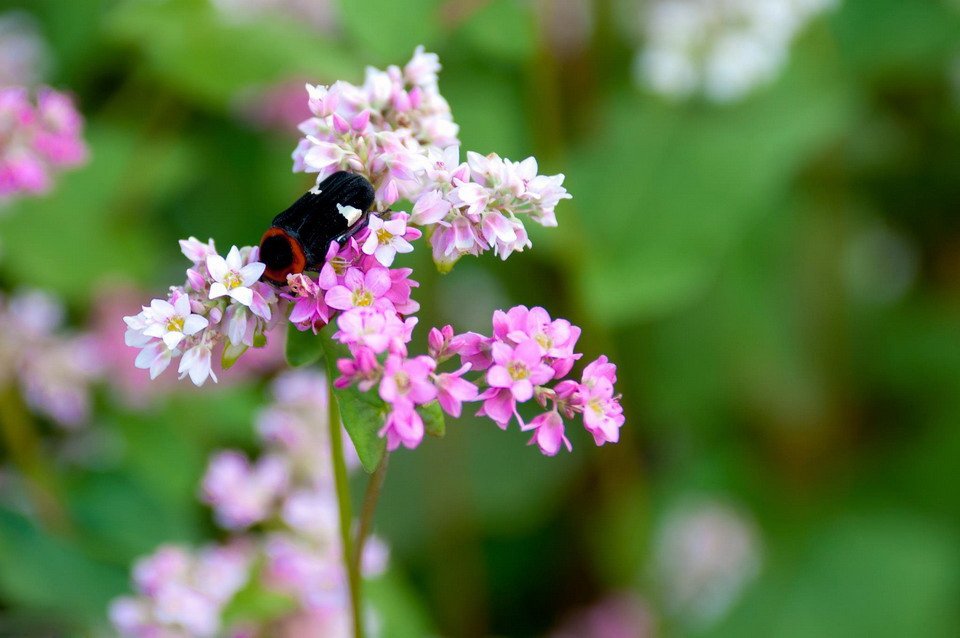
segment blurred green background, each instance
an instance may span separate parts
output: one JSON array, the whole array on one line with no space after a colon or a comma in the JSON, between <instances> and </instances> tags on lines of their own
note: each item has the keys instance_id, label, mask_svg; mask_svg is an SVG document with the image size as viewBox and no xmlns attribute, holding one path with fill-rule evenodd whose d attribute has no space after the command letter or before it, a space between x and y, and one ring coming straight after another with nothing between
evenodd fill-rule
<instances>
[{"instance_id":1,"label":"blurred green background","mask_svg":"<svg viewBox=\"0 0 960 638\"><path fill-rule=\"evenodd\" d=\"M537 304L584 327L581 349L589 360L604 352L618 364L626 419L620 444L596 448L584 432L573 432L574 453L545 459L523 435L471 417L449 424L447 438L393 456L376 528L393 548L389 604L408 623L385 626L390 635L545 636L612 596L627 600L637 636L956 636L960 628L960 5L932 0L846 0L802 30L777 78L733 104L665 100L637 84L632 60L642 46L641 3L628 0L331 0L331 23L317 26L278 11L245 19L219 11L204 0L25 0L0 4L32 15L51 50L47 82L73 92L86 119L92 162L62 177L51 196L11 204L0 218L0 281L6 290L35 286L62 297L77 328L91 325L116 290L134 290L108 321L116 321L184 276L177 238L214 236L220 247L256 243L271 218L311 184L311 177L290 172L290 156L298 135L290 120L262 106L276 86L287 86L307 117L302 82L361 81L364 65L404 64L418 43L441 55L441 84L467 149L519 159L534 154L545 173L564 172L573 200L558 206L559 229L533 229L534 249L503 261L464 258L450 275L439 276L422 248L406 258L420 283L421 327L452 322L460 329L483 329L494 308ZM216 535L209 513L195 498L208 452L229 445L252 446L251 413L267 401L262 380L179 391L131 408L102 387L92 424L80 434L45 427L50 468L62 488L69 528L55 529L24 513L17 482L4 474L0 521L0 636L109 635L105 605L127 590L130 562L166 541L199 543ZM670 550L690 512L712 512L691 549ZM699 549L722 564L698 586Z\"/></svg>"}]
</instances>

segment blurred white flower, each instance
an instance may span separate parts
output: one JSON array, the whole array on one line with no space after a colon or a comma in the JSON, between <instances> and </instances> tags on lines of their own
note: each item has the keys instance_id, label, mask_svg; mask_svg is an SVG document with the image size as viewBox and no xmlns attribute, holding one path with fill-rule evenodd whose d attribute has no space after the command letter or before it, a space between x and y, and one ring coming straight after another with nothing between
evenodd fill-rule
<instances>
[{"instance_id":1,"label":"blurred white flower","mask_svg":"<svg viewBox=\"0 0 960 638\"><path fill-rule=\"evenodd\" d=\"M792 40L812 18L834 5L837 0L655 0L644 7L643 22L645 46L637 55L635 67L638 81L656 92L679 100L700 92L712 101L726 103L741 99L756 87L774 80L786 61Z\"/></svg>"},{"instance_id":2,"label":"blurred white flower","mask_svg":"<svg viewBox=\"0 0 960 638\"><path fill-rule=\"evenodd\" d=\"M681 505L666 516L655 539L653 560L654 578L664 602L666 612L693 628L706 628L724 616L737 600L745 587L758 575L761 562L760 540L756 528L746 515L727 503L715 500L702 500Z\"/></svg>"}]
</instances>

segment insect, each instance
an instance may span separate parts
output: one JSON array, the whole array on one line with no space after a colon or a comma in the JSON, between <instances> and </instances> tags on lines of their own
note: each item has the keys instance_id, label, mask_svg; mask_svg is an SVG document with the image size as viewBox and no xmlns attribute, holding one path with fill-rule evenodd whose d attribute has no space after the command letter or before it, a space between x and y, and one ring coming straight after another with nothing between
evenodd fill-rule
<instances>
[{"instance_id":1,"label":"insect","mask_svg":"<svg viewBox=\"0 0 960 638\"><path fill-rule=\"evenodd\" d=\"M317 269L321 266L332 241L343 242L366 225L367 213L375 198L374 189L367 179L359 175L341 171L329 176L273 219L271 227L264 233L260 243L260 259L266 266L264 278L277 283L286 283L287 275Z\"/></svg>"}]
</instances>

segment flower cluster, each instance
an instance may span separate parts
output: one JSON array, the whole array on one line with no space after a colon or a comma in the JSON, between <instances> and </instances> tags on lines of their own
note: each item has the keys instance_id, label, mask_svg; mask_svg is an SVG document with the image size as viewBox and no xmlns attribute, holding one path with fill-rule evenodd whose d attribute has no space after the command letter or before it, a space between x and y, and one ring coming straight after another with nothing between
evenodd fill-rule
<instances>
[{"instance_id":1,"label":"flower cluster","mask_svg":"<svg viewBox=\"0 0 960 638\"><path fill-rule=\"evenodd\" d=\"M53 175L56 171L85 163L88 149L82 138L83 121L69 96L49 88L39 88L34 101L27 88L19 86L0 87L0 198L45 193L51 188Z\"/></svg>"},{"instance_id":2,"label":"flower cluster","mask_svg":"<svg viewBox=\"0 0 960 638\"><path fill-rule=\"evenodd\" d=\"M448 105L438 89L439 60L435 54L424 52L421 46L403 69L392 65L385 71L369 68L362 87L339 81L328 87L308 85L310 107L314 116L299 126L304 136L294 153L294 170L318 173L318 182L339 169L363 174L376 187L376 205L381 211L403 198L413 204L410 223L427 228L435 262L443 269L449 269L460 256L492 250L503 259L531 245L521 218L525 216L545 226L556 226L554 210L559 201L571 197L562 186L563 175L542 176L533 157L517 163L495 155L467 154L468 161L461 163L457 128Z\"/></svg>"},{"instance_id":3,"label":"flower cluster","mask_svg":"<svg viewBox=\"0 0 960 638\"><path fill-rule=\"evenodd\" d=\"M214 350L219 350L224 367L228 367L250 346L263 346L266 342L265 331L279 319L278 305L279 300L272 287L259 281L265 267L257 261L258 249L232 247L226 258L218 254L212 239L204 243L192 237L180 242L182 252L193 264L188 271L185 285L172 287L166 299L155 299L138 314L124 318L128 328L125 338L126 345L142 349L136 360L136 367L150 371L151 378L155 378L168 367L173 358L182 356L178 369L181 379L188 375L195 385L202 385L208 377L217 380L212 368Z\"/></svg>"},{"instance_id":4,"label":"flower cluster","mask_svg":"<svg viewBox=\"0 0 960 638\"><path fill-rule=\"evenodd\" d=\"M709 99L716 102L731 102L742 98L756 87L773 80L788 58L790 43L813 17L834 5L836 0L665 0L656 0L645 7L644 26L646 46L637 56L637 76L654 91L673 98L684 98L701 91Z\"/></svg>"},{"instance_id":5,"label":"flower cluster","mask_svg":"<svg viewBox=\"0 0 960 638\"><path fill-rule=\"evenodd\" d=\"M349 347L352 357L338 360L341 376L335 383L340 387L356 383L365 391L377 386L380 397L390 408L381 434L387 437L388 449L418 446L424 435L424 423L415 408L436 401L445 412L455 417L460 416L463 402L483 401L478 415L486 416L505 429L515 417L524 431L533 431L533 439L545 455L556 455L562 444L571 449L563 421L582 413L584 426L592 435L597 445L619 441L619 430L624 421L619 395L615 393L616 367L603 356L585 367L580 380L566 379L581 354L574 351L581 330L564 319L552 320L544 308L519 306L494 313L492 337L470 332L457 335L451 326L430 330L428 355L408 356L409 325L374 310L353 311L340 317L335 338ZM526 423L520 416L516 406L532 399L549 409ZM438 366L457 355L462 366L450 372L438 372ZM463 377L470 371L484 373L472 383Z\"/></svg>"},{"instance_id":6,"label":"flower cluster","mask_svg":"<svg viewBox=\"0 0 960 638\"><path fill-rule=\"evenodd\" d=\"M90 385L101 377L102 367L94 340L87 334L75 335L61 331L63 308L55 299L43 293L34 291L7 297L0 294L0 390L15 383L30 407L64 427L77 427L88 419L90 408Z\"/></svg>"},{"instance_id":7,"label":"flower cluster","mask_svg":"<svg viewBox=\"0 0 960 638\"><path fill-rule=\"evenodd\" d=\"M424 227L437 265L446 270L463 255L490 251L504 259L530 245L521 216L546 226L556 226L555 206L569 195L562 186L563 175L540 176L535 158L517 162L470 152L461 163L456 126L438 87L439 60L419 47L408 65L380 71L369 67L362 87L339 81L328 87L308 86L309 106L314 116L300 126L304 136L294 153L295 169L317 173L318 183L337 170L359 172L374 185L377 207L343 244L331 241L318 276L293 273L279 290L257 281L264 270L256 249L231 250L226 260L218 255L211 241L205 244L192 238L181 243L184 254L193 262L185 285L172 288L167 300L155 300L137 316L127 317L127 344L142 348L137 364L155 376L182 354L178 372L200 385L211 375L212 349L222 341L224 362L233 362L247 347L262 345L264 330L289 310L288 320L302 331L317 332L331 322L337 327L332 337L350 353L337 361L337 388L355 385L363 392L377 391L386 418L379 431L389 449L418 447L426 432L423 410L439 409L458 418L465 402L482 401L480 412L505 429L514 416L547 456L571 445L565 434L565 420L580 416L598 445L617 441L624 418L615 389L616 369L604 356L585 368L579 381L566 378L581 355L574 351L581 330L564 319L552 320L544 309L520 306L494 315L493 335L455 334L451 326L430 331L430 352L411 356L408 350L420 305L410 297L417 284L409 268L392 268L397 255L411 252ZM220 522L233 528L260 519L285 487L281 469L271 458L254 465L232 454L219 460L214 473L226 494L244 493L236 508L220 512ZM516 405L535 399L546 411L525 424ZM403 198L413 204L410 213L384 209ZM440 366L458 354L461 366L443 371Z\"/></svg>"},{"instance_id":8,"label":"flower cluster","mask_svg":"<svg viewBox=\"0 0 960 638\"><path fill-rule=\"evenodd\" d=\"M351 632L349 592L339 533L339 513L333 479L327 416L327 388L324 376L307 371L282 374L273 385L274 403L259 413L255 427L266 449L261 458L253 463L238 451L219 452L211 459L201 487L201 498L213 508L215 518L231 535L225 544L193 553L184 548L165 547L136 566L133 577L139 596L119 598L111 606L111 618L122 635L135 637L240 635L315 636L347 637ZM289 604L263 627L264 620L244 621L241 608L230 626L224 626L224 611L238 590L247 587L288 598ZM382 542L373 537L365 544L361 570L371 578L385 571L388 551ZM355 454L347 457L357 466Z\"/></svg>"},{"instance_id":9,"label":"flower cluster","mask_svg":"<svg viewBox=\"0 0 960 638\"><path fill-rule=\"evenodd\" d=\"M248 582L254 557L249 546L239 541L230 545L206 547L194 553L184 546L164 545L153 554L138 561L132 574L139 597L123 597L114 601L110 609L111 620L122 635L146 638L156 636L208 637L218 635L222 610L229 601Z\"/></svg>"}]
</instances>

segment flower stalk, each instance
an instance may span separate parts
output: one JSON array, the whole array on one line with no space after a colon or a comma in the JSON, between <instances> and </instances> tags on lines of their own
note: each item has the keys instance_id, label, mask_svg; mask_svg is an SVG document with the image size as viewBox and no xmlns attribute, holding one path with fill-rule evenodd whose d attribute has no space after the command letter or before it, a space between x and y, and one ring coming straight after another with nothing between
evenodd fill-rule
<instances>
[{"instance_id":1,"label":"flower stalk","mask_svg":"<svg viewBox=\"0 0 960 638\"><path fill-rule=\"evenodd\" d=\"M328 380L329 396L328 405L331 454L336 491L339 508L340 526L344 565L347 572L355 638L364 638L359 563L352 559L354 553L351 532L352 509L347 471L344 455L339 408L333 389L332 380Z\"/></svg>"}]
</instances>

